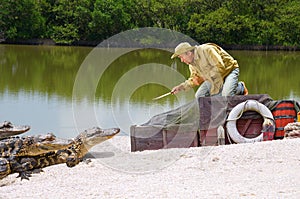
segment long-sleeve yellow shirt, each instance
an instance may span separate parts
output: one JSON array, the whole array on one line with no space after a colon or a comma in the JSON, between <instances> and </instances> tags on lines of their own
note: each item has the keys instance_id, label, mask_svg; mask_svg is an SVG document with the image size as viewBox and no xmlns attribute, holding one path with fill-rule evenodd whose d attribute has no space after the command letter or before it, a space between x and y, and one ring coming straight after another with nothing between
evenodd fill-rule
<instances>
[{"instance_id":1,"label":"long-sleeve yellow shirt","mask_svg":"<svg viewBox=\"0 0 300 199\"><path fill-rule=\"evenodd\" d=\"M227 75L234 69L239 67L237 61L229 54L223 49L219 46L213 43L207 43L197 46L194 50L194 58L193 63L189 64L190 76L185 82L180 85L183 85L185 90L196 86L195 81L193 81L195 77L199 77L210 82L212 86L210 91L211 95L217 94L220 90L223 85L224 80Z\"/></svg>"}]
</instances>

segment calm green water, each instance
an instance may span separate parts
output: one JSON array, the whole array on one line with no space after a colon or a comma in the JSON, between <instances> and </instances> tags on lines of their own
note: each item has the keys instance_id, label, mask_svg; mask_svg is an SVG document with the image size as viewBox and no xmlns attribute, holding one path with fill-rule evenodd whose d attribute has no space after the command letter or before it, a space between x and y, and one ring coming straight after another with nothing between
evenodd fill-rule
<instances>
[{"instance_id":1,"label":"calm green water","mask_svg":"<svg viewBox=\"0 0 300 199\"><path fill-rule=\"evenodd\" d=\"M167 50L151 49L106 49L82 47L34 46L0 45L0 68L1 72L0 85L0 121L8 120L16 124L28 124L33 128L26 134L36 134L52 132L61 137L73 137L80 131L95 126L99 126L103 128L120 127L123 133L128 134L130 126L134 124L141 124L149 120L152 116L177 107L188 102L193 99L193 91L181 93L176 96L170 96L154 102L153 98L166 92L174 86L183 81L189 74L188 67L177 60L170 60L171 53ZM250 94L268 94L274 99L291 99L300 100L300 52L275 52L241 51L229 51L238 60L240 67L240 79L246 82Z\"/></svg>"}]
</instances>

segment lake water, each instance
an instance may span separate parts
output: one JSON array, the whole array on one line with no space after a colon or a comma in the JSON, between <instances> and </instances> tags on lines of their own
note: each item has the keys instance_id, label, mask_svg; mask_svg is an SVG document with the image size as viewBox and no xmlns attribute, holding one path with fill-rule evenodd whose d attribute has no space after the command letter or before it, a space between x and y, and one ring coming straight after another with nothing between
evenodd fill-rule
<instances>
[{"instance_id":1,"label":"lake water","mask_svg":"<svg viewBox=\"0 0 300 199\"><path fill-rule=\"evenodd\" d=\"M17 125L27 124L31 126L31 130L26 134L38 134L52 132L59 137L68 138L76 136L82 130L95 126L99 126L103 128L117 127L121 128L123 134L129 134L131 125L145 123L154 115L170 110L193 100L194 94L193 90L155 101L151 99L167 92L174 86L183 81L189 74L188 67L177 60L170 60L171 53L169 50L155 49L108 49L83 47L0 45L0 68L1 72L0 85L0 121L10 121ZM240 79L246 82L250 94L269 94L274 100L287 99L300 100L300 52L264 51L228 51L238 60L240 67Z\"/></svg>"}]
</instances>

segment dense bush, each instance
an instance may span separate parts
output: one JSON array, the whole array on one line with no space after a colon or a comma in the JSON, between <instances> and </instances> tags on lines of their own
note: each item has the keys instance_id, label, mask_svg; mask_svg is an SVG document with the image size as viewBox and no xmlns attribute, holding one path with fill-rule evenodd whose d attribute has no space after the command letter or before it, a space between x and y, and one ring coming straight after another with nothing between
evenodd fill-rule
<instances>
[{"instance_id":1,"label":"dense bush","mask_svg":"<svg viewBox=\"0 0 300 199\"><path fill-rule=\"evenodd\" d=\"M100 41L120 32L134 28L141 27L158 27L172 29L186 34L195 39L200 43L210 41L222 44L271 45L294 46L300 46L300 0L241 0L237 2L233 0L154 0L19 0L2 0L0 4L0 39L9 40L13 40L39 38L48 38L53 40L58 43L70 44L77 41Z\"/></svg>"}]
</instances>

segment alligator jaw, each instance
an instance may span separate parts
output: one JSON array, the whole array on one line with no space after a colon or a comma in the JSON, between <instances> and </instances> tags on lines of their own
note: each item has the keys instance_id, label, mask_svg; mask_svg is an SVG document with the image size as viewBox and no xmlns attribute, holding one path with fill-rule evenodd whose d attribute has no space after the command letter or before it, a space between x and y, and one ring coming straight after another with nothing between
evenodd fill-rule
<instances>
[{"instance_id":1,"label":"alligator jaw","mask_svg":"<svg viewBox=\"0 0 300 199\"><path fill-rule=\"evenodd\" d=\"M94 127L94 128L86 130L83 132L78 136L77 135L77 139L81 139L81 140L87 149L88 149L109 139L113 137L120 132L120 130L119 128L103 129L102 129L98 127Z\"/></svg>"}]
</instances>

